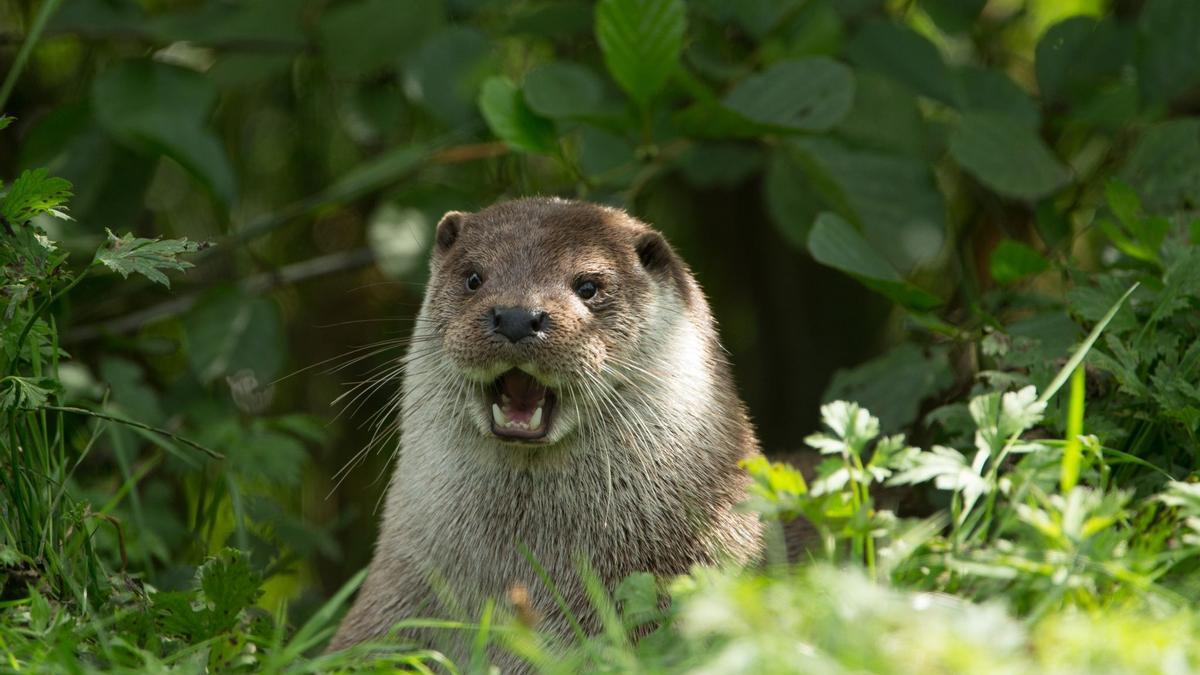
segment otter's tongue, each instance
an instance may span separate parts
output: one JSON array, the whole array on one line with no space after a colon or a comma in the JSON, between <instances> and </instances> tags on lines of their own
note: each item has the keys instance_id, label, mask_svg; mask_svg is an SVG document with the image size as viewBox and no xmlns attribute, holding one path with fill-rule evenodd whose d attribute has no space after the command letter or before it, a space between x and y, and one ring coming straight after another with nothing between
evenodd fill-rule
<instances>
[{"instance_id":1,"label":"otter's tongue","mask_svg":"<svg viewBox=\"0 0 1200 675\"><path fill-rule=\"evenodd\" d=\"M516 422L539 427L542 420L536 420L539 424L529 424L535 414L546 401L546 387L524 371L515 369L507 372L498 379L500 411L505 418L504 422Z\"/></svg>"}]
</instances>

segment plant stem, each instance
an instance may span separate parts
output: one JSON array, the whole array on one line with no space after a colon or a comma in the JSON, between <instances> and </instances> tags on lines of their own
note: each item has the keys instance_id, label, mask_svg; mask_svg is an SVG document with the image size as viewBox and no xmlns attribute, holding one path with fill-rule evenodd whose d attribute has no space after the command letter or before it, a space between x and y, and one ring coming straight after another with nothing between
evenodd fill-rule
<instances>
[{"instance_id":1,"label":"plant stem","mask_svg":"<svg viewBox=\"0 0 1200 675\"><path fill-rule=\"evenodd\" d=\"M16 57L3 83L0 87L0 111L3 110L14 87L16 82L24 68L49 19L57 9L62 0L44 0Z\"/></svg>"}]
</instances>

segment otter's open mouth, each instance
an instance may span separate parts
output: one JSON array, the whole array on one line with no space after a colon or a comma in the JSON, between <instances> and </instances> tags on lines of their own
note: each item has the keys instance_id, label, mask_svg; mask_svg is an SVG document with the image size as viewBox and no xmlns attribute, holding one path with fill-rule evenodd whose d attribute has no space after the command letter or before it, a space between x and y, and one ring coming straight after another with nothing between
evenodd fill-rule
<instances>
[{"instance_id":1,"label":"otter's open mouth","mask_svg":"<svg viewBox=\"0 0 1200 675\"><path fill-rule=\"evenodd\" d=\"M501 375L491 386L491 403L492 433L502 438L520 440L536 440L545 437L550 426L556 399L554 392L530 375L518 369L513 369Z\"/></svg>"}]
</instances>

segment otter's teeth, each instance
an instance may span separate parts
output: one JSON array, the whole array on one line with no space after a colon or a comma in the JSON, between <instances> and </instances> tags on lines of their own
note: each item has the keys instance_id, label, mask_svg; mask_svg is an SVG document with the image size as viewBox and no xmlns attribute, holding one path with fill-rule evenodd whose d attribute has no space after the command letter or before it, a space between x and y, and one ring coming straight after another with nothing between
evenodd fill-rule
<instances>
[{"instance_id":1,"label":"otter's teeth","mask_svg":"<svg viewBox=\"0 0 1200 675\"><path fill-rule=\"evenodd\" d=\"M543 413L543 409L540 404L536 409L529 421L529 428L533 429L537 429L541 427Z\"/></svg>"},{"instance_id":2,"label":"otter's teeth","mask_svg":"<svg viewBox=\"0 0 1200 675\"><path fill-rule=\"evenodd\" d=\"M504 426L508 423L506 417L502 412L498 404L492 403L492 416L495 423L500 426Z\"/></svg>"}]
</instances>

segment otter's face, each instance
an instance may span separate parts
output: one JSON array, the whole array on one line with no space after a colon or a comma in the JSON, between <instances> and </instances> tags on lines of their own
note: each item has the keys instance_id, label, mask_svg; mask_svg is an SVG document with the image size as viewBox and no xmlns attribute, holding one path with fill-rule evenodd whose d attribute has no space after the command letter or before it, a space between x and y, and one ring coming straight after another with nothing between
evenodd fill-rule
<instances>
[{"instance_id":1,"label":"otter's face","mask_svg":"<svg viewBox=\"0 0 1200 675\"><path fill-rule=\"evenodd\" d=\"M476 214L448 213L438 226L426 312L440 348L431 355L448 360L454 372L466 380L468 414L481 434L519 444L552 444L569 435L599 403L594 394L598 387L614 387L642 343L650 310L665 284L677 284L681 264L659 234L620 212L595 205L559 200L534 199L499 204Z\"/></svg>"}]
</instances>

